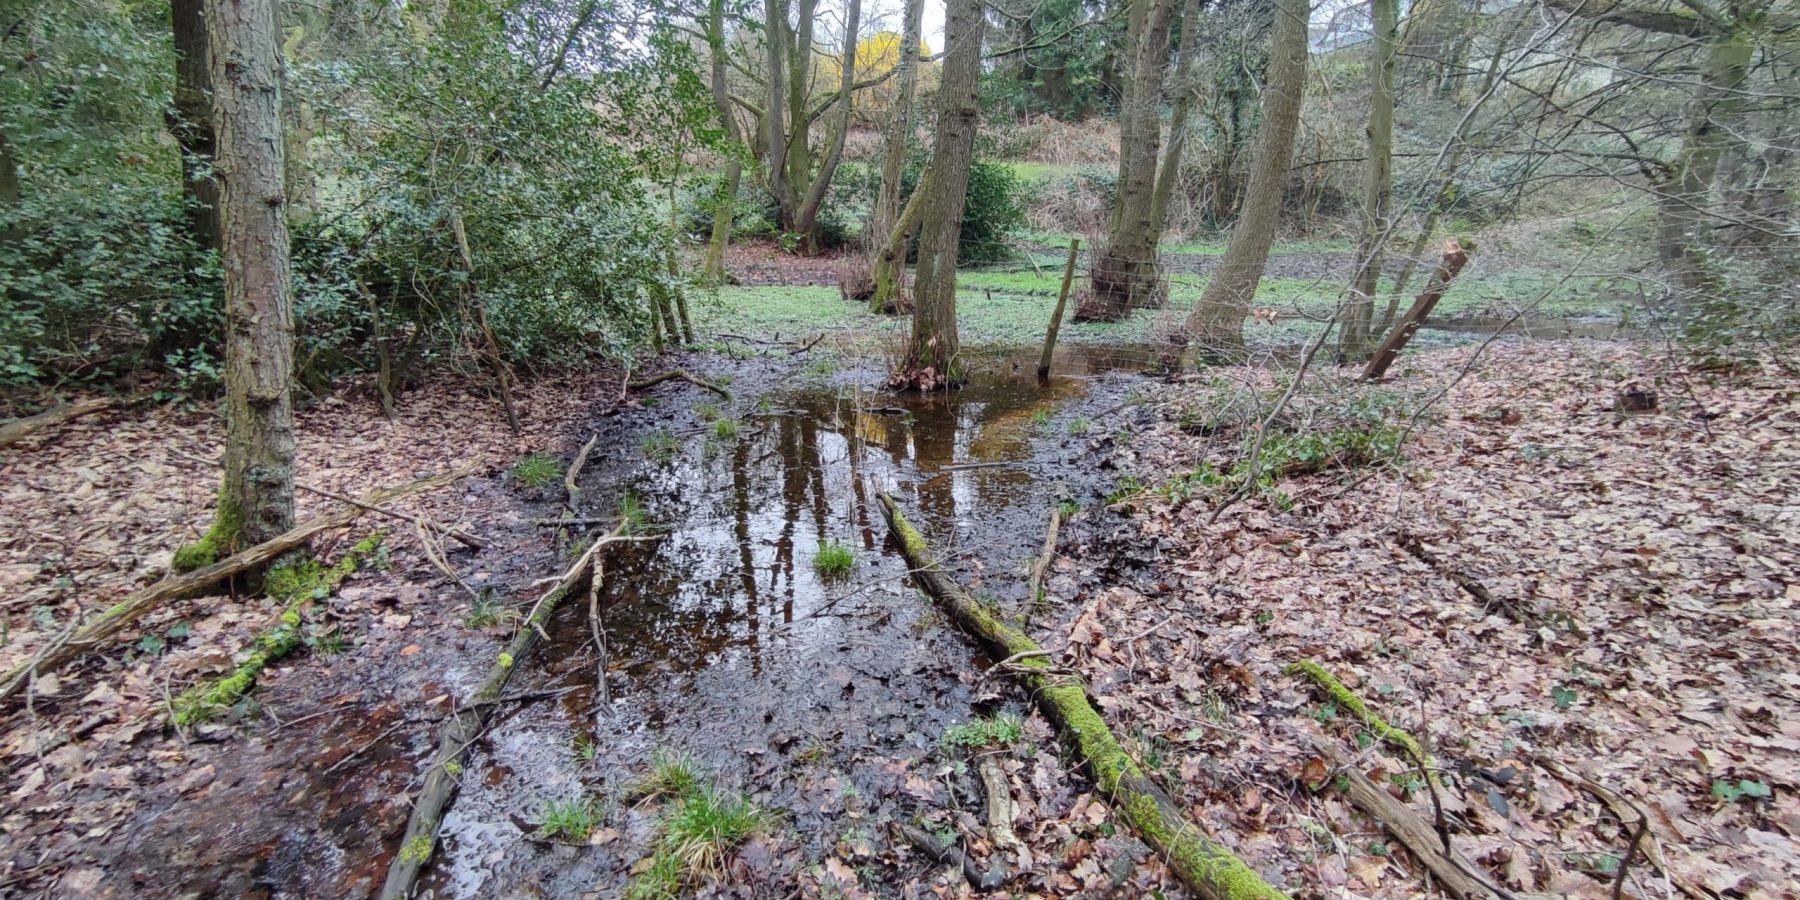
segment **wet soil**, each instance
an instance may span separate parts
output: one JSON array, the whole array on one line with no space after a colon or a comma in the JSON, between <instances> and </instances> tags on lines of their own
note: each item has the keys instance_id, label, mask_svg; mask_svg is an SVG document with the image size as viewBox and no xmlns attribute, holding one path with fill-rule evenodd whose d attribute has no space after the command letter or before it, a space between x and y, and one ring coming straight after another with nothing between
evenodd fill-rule
<instances>
[{"instance_id":1,"label":"wet soil","mask_svg":"<svg viewBox=\"0 0 1800 900\"><path fill-rule=\"evenodd\" d=\"M568 444L601 435L582 480L586 515L609 518L629 491L663 540L610 551L602 595L611 703L600 702L586 604L566 604L508 689L531 698L502 708L476 747L421 891L435 897L617 895L655 836L652 812L626 802L626 789L659 750L685 752L782 817L782 827L739 854L740 882L781 886L843 841L867 841L882 821L942 792L927 769L943 730L1001 702L1000 686L980 680L980 659L930 612L887 543L874 493L893 492L971 588L1014 606L1024 603L1022 571L1040 547L1048 511L1063 495L1088 500L1110 487L1074 422L1116 413L1150 357L1139 348L1065 347L1048 386L1035 382L1033 353L974 353L972 385L946 398L871 393L884 367L838 368L782 353L736 360L714 354L681 361L693 372L731 381L731 404L681 382L664 383L630 405L596 395L592 422ZM62 896L368 896L379 886L407 816L407 801L443 716L480 678L505 642L505 628L471 629L462 623L470 597L419 560L405 570L356 577L341 591L376 610L355 625L362 643L338 658L304 657L266 672L258 693L263 718L206 729L168 761L190 775L157 784L123 826L87 837L53 891ZM465 483L461 500L489 549L453 552L450 562L473 588L522 607L569 561L569 548L523 520L555 513L561 497L522 488L505 475ZM531 839L546 802L587 794L607 802L607 822L588 846L572 848ZM813 571L813 556L824 540L851 544L857 560L850 575L829 579ZM665 435L675 437L673 453L655 451ZM734 435L709 420L738 422Z\"/></svg>"}]
</instances>

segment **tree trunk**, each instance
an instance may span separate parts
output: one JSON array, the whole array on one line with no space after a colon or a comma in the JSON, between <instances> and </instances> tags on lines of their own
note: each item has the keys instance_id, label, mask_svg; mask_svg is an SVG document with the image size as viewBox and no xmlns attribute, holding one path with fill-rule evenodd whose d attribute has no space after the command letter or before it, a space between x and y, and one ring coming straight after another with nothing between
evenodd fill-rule
<instances>
[{"instance_id":1,"label":"tree trunk","mask_svg":"<svg viewBox=\"0 0 1800 900\"><path fill-rule=\"evenodd\" d=\"M912 132L912 108L916 91L919 49L921 38L923 0L906 0L900 57L896 64L900 69L898 76L899 82L884 139L880 186L871 221L869 246L872 253L879 253L897 223L900 212L900 192L906 155Z\"/></svg>"},{"instance_id":2,"label":"tree trunk","mask_svg":"<svg viewBox=\"0 0 1800 900\"><path fill-rule=\"evenodd\" d=\"M1192 81L1193 58L1197 54L1202 0L1186 0L1183 10L1180 56L1174 82L1177 95L1171 119L1169 139L1164 158L1158 172L1153 198L1151 219L1158 243L1168 226L1168 208L1176 185L1180 179L1182 159L1186 143L1188 122L1197 88Z\"/></svg>"},{"instance_id":3,"label":"tree trunk","mask_svg":"<svg viewBox=\"0 0 1800 900\"><path fill-rule=\"evenodd\" d=\"M293 527L295 442L291 396L294 333L284 185L280 63L275 0L207 0L213 91L213 119L219 140L216 166L220 188L221 247L225 279L225 339L226 433L224 485L212 537L219 554L267 541Z\"/></svg>"},{"instance_id":4,"label":"tree trunk","mask_svg":"<svg viewBox=\"0 0 1800 900\"><path fill-rule=\"evenodd\" d=\"M741 186L742 164L734 154L727 159L722 179L714 198L713 223L703 273L704 279L711 284L723 283L726 275L723 257L729 239L735 211L736 198ZM724 0L710 0L707 37L710 51L710 82L712 98L727 138L734 143L742 142L729 93L724 28Z\"/></svg>"},{"instance_id":5,"label":"tree trunk","mask_svg":"<svg viewBox=\"0 0 1800 900\"><path fill-rule=\"evenodd\" d=\"M785 124L786 82L785 46L788 42L787 0L764 0L764 29L766 93L763 114L763 164L768 188L779 204L787 194L786 167L787 128Z\"/></svg>"},{"instance_id":6,"label":"tree trunk","mask_svg":"<svg viewBox=\"0 0 1800 900\"><path fill-rule=\"evenodd\" d=\"M1155 259L1159 234L1153 215L1160 133L1159 113L1174 0L1132 0L1129 20L1127 89L1120 111L1120 156L1117 193L1106 245L1095 257L1090 274L1091 293L1076 315L1076 321L1115 321L1125 318L1135 308L1160 305L1166 295Z\"/></svg>"},{"instance_id":7,"label":"tree trunk","mask_svg":"<svg viewBox=\"0 0 1800 900\"><path fill-rule=\"evenodd\" d=\"M874 286L870 301L871 312L879 314L890 311L900 312L905 304L901 301L900 288L907 246L919 229L920 214L926 186L930 182L932 167L927 165L895 226L874 256L872 278Z\"/></svg>"},{"instance_id":8,"label":"tree trunk","mask_svg":"<svg viewBox=\"0 0 1800 900\"><path fill-rule=\"evenodd\" d=\"M1170 337L1170 346L1165 349L1165 365L1174 366L1190 341L1198 342L1205 353L1218 357L1235 356L1243 347L1243 328L1277 228L1300 111L1306 88L1308 3L1304 0L1277 0L1264 100L1263 123L1255 139L1249 183L1240 219L1231 236L1225 256L1183 329Z\"/></svg>"},{"instance_id":9,"label":"tree trunk","mask_svg":"<svg viewBox=\"0 0 1800 900\"><path fill-rule=\"evenodd\" d=\"M1712 202L1713 184L1723 152L1733 140L1733 128L1741 118L1745 103L1742 90L1755 45L1740 26L1714 35L1708 45L1698 88L1688 107L1686 133L1669 182L1661 186L1656 236L1659 259L1674 281L1680 302L1687 304L1709 301L1713 282L1705 260L1710 230L1706 221Z\"/></svg>"},{"instance_id":10,"label":"tree trunk","mask_svg":"<svg viewBox=\"0 0 1800 900\"><path fill-rule=\"evenodd\" d=\"M1375 381L1383 376L1402 350L1422 326L1452 282L1468 262L1468 251L1457 240L1446 241L1440 264L1426 289L1415 301L1369 361L1362 376L1364 380Z\"/></svg>"},{"instance_id":11,"label":"tree trunk","mask_svg":"<svg viewBox=\"0 0 1800 900\"><path fill-rule=\"evenodd\" d=\"M1347 360L1360 359L1368 353L1373 320L1374 298L1379 282L1384 245L1388 235L1392 186L1391 161L1393 136L1395 43L1397 36L1396 0L1369 0L1374 37L1370 44L1371 105L1366 129L1367 149L1364 177L1363 222L1340 340L1340 357Z\"/></svg>"},{"instance_id":12,"label":"tree trunk","mask_svg":"<svg viewBox=\"0 0 1800 900\"><path fill-rule=\"evenodd\" d=\"M896 387L931 391L958 385L966 380L959 357L955 295L959 236L979 117L978 89L985 22L982 0L948 0L945 36L948 54L941 73L931 175L920 188L924 193L920 215L922 224L914 294L914 320L907 355L890 381Z\"/></svg>"},{"instance_id":13,"label":"tree trunk","mask_svg":"<svg viewBox=\"0 0 1800 900\"><path fill-rule=\"evenodd\" d=\"M18 205L22 200L22 192L15 159L4 131L0 131L0 208ZM0 240L10 239L4 232L0 232Z\"/></svg>"},{"instance_id":14,"label":"tree trunk","mask_svg":"<svg viewBox=\"0 0 1800 900\"><path fill-rule=\"evenodd\" d=\"M848 0L837 107L837 119L826 155L799 209L795 230L803 236L804 246L809 254L816 254L822 250L818 225L818 214L841 157L849 127L852 110L852 94L855 77L857 34L860 24L861 0Z\"/></svg>"},{"instance_id":15,"label":"tree trunk","mask_svg":"<svg viewBox=\"0 0 1800 900\"><path fill-rule=\"evenodd\" d=\"M212 73L210 68L205 0L171 0L171 16L176 62L176 73L172 107L166 120L182 156L183 189L188 202L187 216L190 235L200 249L216 249L220 243L219 183L211 173L216 148L212 107Z\"/></svg>"}]
</instances>

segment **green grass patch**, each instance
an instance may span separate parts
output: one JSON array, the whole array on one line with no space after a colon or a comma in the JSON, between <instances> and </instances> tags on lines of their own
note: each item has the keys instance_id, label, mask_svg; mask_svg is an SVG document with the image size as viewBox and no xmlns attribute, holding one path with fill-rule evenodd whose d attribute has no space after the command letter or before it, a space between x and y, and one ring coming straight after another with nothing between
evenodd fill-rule
<instances>
[{"instance_id":1,"label":"green grass patch","mask_svg":"<svg viewBox=\"0 0 1800 900\"><path fill-rule=\"evenodd\" d=\"M995 716L979 717L969 722L948 728L940 738L940 747L947 752L969 752L987 749L1006 747L1023 740L1023 720L1015 715L1003 713Z\"/></svg>"},{"instance_id":2,"label":"green grass patch","mask_svg":"<svg viewBox=\"0 0 1800 900\"><path fill-rule=\"evenodd\" d=\"M744 841L775 826L779 818L740 795L716 787L688 756L664 755L653 760L652 771L640 784L641 795L667 798L673 802L664 813L649 865L631 879L624 895L632 900L662 900L680 897L704 879L720 874L731 851Z\"/></svg>"},{"instance_id":3,"label":"green grass patch","mask_svg":"<svg viewBox=\"0 0 1800 900\"><path fill-rule=\"evenodd\" d=\"M604 820L604 809L596 798L583 795L576 797L552 801L546 804L540 813L539 833L544 839L569 844L582 844Z\"/></svg>"},{"instance_id":4,"label":"green grass patch","mask_svg":"<svg viewBox=\"0 0 1800 900\"><path fill-rule=\"evenodd\" d=\"M512 468L512 474L520 484L533 489L542 489L558 482L563 476L563 465L558 459L545 454L530 454L519 460Z\"/></svg>"},{"instance_id":5,"label":"green grass patch","mask_svg":"<svg viewBox=\"0 0 1800 900\"><path fill-rule=\"evenodd\" d=\"M823 576L831 578L842 577L850 572L854 564L854 553L852 548L847 544L827 539L821 543L813 561L815 571Z\"/></svg>"}]
</instances>

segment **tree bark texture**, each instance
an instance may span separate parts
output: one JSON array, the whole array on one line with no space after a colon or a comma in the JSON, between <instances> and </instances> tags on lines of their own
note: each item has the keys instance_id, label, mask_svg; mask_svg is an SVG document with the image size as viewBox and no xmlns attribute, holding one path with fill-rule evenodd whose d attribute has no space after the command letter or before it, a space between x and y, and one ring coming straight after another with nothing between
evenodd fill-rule
<instances>
[{"instance_id":1,"label":"tree bark texture","mask_svg":"<svg viewBox=\"0 0 1800 900\"><path fill-rule=\"evenodd\" d=\"M919 189L925 192L920 213L921 231L914 294L914 321L906 356L893 378L894 385L928 391L959 385L965 380L960 361L956 316L956 270L961 223L979 118L978 88L985 21L982 0L949 0L945 33L948 54L943 65L938 95L938 113L930 176Z\"/></svg>"},{"instance_id":2,"label":"tree bark texture","mask_svg":"<svg viewBox=\"0 0 1800 900\"><path fill-rule=\"evenodd\" d=\"M1356 269L1352 277L1340 340L1340 356L1345 359L1360 359L1368 353L1373 321L1374 299L1379 283L1384 244L1389 235L1392 180L1391 174L1394 112L1394 77L1397 30L1397 0L1369 0L1374 39L1370 41L1371 100L1366 130L1367 141L1363 193L1363 220L1356 253Z\"/></svg>"},{"instance_id":3,"label":"tree bark texture","mask_svg":"<svg viewBox=\"0 0 1800 900\"><path fill-rule=\"evenodd\" d=\"M295 442L291 396L294 333L286 204L276 0L207 0L213 92L213 120L217 134L226 335L225 345L226 433L224 486L219 505L215 546L222 551L261 543L293 527Z\"/></svg>"},{"instance_id":4,"label":"tree bark texture","mask_svg":"<svg viewBox=\"0 0 1800 900\"><path fill-rule=\"evenodd\" d=\"M182 155L183 190L189 205L187 215L189 232L196 245L203 249L216 249L219 245L219 185L211 173L216 150L212 110L212 77L205 8L206 0L171 0L171 16L176 65L172 108L166 120Z\"/></svg>"},{"instance_id":5,"label":"tree bark texture","mask_svg":"<svg viewBox=\"0 0 1800 900\"><path fill-rule=\"evenodd\" d=\"M1715 279L1710 275L1706 258L1711 229L1707 220L1713 208L1713 186L1724 151L1735 139L1732 132L1742 119L1745 102L1743 91L1755 45L1740 26L1712 35L1702 62L1702 77L1687 110L1687 125L1669 183L1662 186L1656 231L1659 260L1673 280L1679 301L1690 305L1714 299Z\"/></svg>"},{"instance_id":6,"label":"tree bark texture","mask_svg":"<svg viewBox=\"0 0 1800 900\"><path fill-rule=\"evenodd\" d=\"M916 92L919 49L921 41L923 0L906 0L900 56L896 63L899 68L897 90L883 139L883 151L879 190L871 221L869 246L872 253L879 253L897 224L900 213L900 192L906 154L912 131L912 108Z\"/></svg>"},{"instance_id":7,"label":"tree bark texture","mask_svg":"<svg viewBox=\"0 0 1800 900\"><path fill-rule=\"evenodd\" d=\"M1175 102L1171 118L1169 138L1164 157L1157 174L1152 205L1151 221L1158 243L1168 226L1169 207L1176 184L1181 180L1181 165L1187 141L1188 123L1197 89L1192 76L1194 58L1198 52L1198 38L1203 0L1186 0L1183 8L1180 54L1174 78Z\"/></svg>"},{"instance_id":8,"label":"tree bark texture","mask_svg":"<svg viewBox=\"0 0 1800 900\"><path fill-rule=\"evenodd\" d=\"M1117 192L1105 248L1098 248L1090 273L1090 293L1076 315L1076 321L1118 321L1137 308L1160 305L1166 297L1155 255L1161 230L1155 226L1154 211L1161 124L1159 116L1170 31L1175 0L1132 0L1129 17L1126 91L1120 111L1120 155Z\"/></svg>"},{"instance_id":9,"label":"tree bark texture","mask_svg":"<svg viewBox=\"0 0 1800 900\"><path fill-rule=\"evenodd\" d=\"M1303 0L1277 0L1266 87L1263 94L1264 119L1255 139L1247 193L1238 223L1231 235L1224 258L1181 331L1171 337L1164 362L1174 365L1190 341L1197 342L1205 353L1218 357L1236 356L1243 347L1243 328L1278 225L1296 130L1306 87L1308 4Z\"/></svg>"}]
</instances>

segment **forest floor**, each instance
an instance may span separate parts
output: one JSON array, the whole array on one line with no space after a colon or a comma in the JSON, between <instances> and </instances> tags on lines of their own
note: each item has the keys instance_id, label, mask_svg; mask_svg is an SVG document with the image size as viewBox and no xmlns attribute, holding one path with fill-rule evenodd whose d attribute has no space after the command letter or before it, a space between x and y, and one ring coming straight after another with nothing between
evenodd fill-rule
<instances>
[{"instance_id":1,"label":"forest floor","mask_svg":"<svg viewBox=\"0 0 1800 900\"><path fill-rule=\"evenodd\" d=\"M1363 746L1353 715L1282 672L1293 659L1315 659L1435 754L1458 847L1511 889L1606 897L1628 840L1603 806L1550 765L1613 787L1650 815L1647 849L1628 869L1631 896L1672 896L1659 867L1692 896L1789 896L1800 879L1800 659L1799 393L1778 368L1707 374L1645 343L1505 341L1409 354L1394 383L1362 390L1315 371L1288 419L1305 433L1332 434L1410 419L1440 391L1397 461L1373 467L1301 466L1207 522L1222 494L1211 482L1243 452L1243 410L1268 402L1270 372L1224 368L1175 384L1135 376L1132 350L1071 345L1049 390L1034 385L1027 352L980 353L971 390L939 400L871 394L885 361L842 333L803 352L732 339L668 360L729 387L729 402L678 382L626 396L616 369L538 379L521 386L522 435L511 435L489 395L448 380L405 397L393 422L368 398L328 398L300 414L301 483L353 494L475 461L480 475L403 506L479 533L488 549L445 554L463 588L428 561L412 529L367 516L316 551L325 559L380 528L385 549L308 612L305 651L266 670L253 696L210 724L175 732L163 720L169 696L231 663L281 611L267 598L204 597L171 605L114 645L39 683L30 709L7 709L1 746L0 893L39 896L368 896L391 859L438 722L482 674L512 629L506 617L568 563L572 544L527 520L556 513L562 487L523 484L517 462L530 453L568 460L591 435L599 448L581 480L590 514L609 518L628 494L664 539L608 561L609 704L598 697L585 609L558 617L512 689L534 695L500 715L476 749L426 885L440 896L617 896L650 856L665 818L631 789L664 752L690 753L724 785L781 815L701 891L720 896L971 896L969 884L888 839L888 820L916 820L1011 874L1014 893L1073 897L1181 895L1168 872L1060 752L1048 726L916 597L870 503L873 489L894 491L965 583L1011 613L1089 685L1117 734L1199 823L1269 878L1302 896L1402 896L1426 890L1415 860L1347 804L1306 739ZM205 528L216 482L219 424L212 413L163 405L85 418L0 453L0 502L18 527L0 539L7 666L65 626L160 576L171 549ZM1022 848L996 852L982 828L983 786L961 745L1012 714L1019 730L972 741L1006 773ZM1050 508L1077 503L1039 607L1018 574L1036 553ZM600 820L575 846L533 839L549 803L594 800ZM1372 746L1360 763L1427 817L1432 800L1411 764ZM1654 389L1660 408L1633 416L1612 411L1620 389ZM828 577L812 561L828 542L853 550L850 573ZM770 315L746 337L808 337L820 328L769 329ZM1486 586L1492 609L1457 587L1453 573ZM1411 537L1437 558L1436 569L1401 548ZM328 506L303 493L302 518Z\"/></svg>"}]
</instances>

